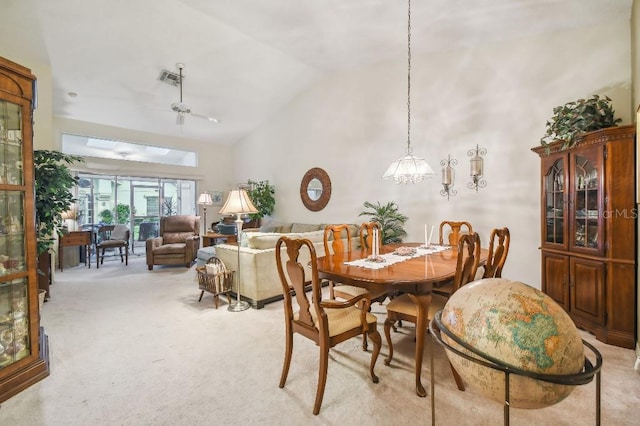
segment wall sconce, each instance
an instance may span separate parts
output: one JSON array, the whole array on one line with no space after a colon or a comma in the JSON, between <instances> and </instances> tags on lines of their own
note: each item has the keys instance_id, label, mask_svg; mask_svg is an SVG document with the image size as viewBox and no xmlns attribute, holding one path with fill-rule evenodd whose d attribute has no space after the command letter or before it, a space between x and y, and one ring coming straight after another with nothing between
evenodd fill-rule
<instances>
[{"instance_id":1,"label":"wall sconce","mask_svg":"<svg viewBox=\"0 0 640 426\"><path fill-rule=\"evenodd\" d=\"M479 148L476 144L476 148L468 151L467 155L472 158L470 160L470 172L471 182L467 183L468 188L478 190L478 188L484 188L487 183L483 178L483 160L482 156L486 156L487 150L483 148Z\"/></svg>"},{"instance_id":2,"label":"wall sconce","mask_svg":"<svg viewBox=\"0 0 640 426\"><path fill-rule=\"evenodd\" d=\"M440 192L440 195L447 196L448 201L451 196L455 196L457 194L457 190L453 188L455 179L455 171L453 167L457 165L458 163L456 159L451 159L450 155L448 155L447 159L445 159L440 162L442 175L442 182L443 188Z\"/></svg>"}]
</instances>

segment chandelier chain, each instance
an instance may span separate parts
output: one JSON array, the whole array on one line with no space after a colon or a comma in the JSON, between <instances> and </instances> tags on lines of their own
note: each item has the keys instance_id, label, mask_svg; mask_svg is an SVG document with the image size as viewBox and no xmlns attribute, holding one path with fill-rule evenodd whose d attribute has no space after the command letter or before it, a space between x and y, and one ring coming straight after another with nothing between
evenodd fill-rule
<instances>
[{"instance_id":1,"label":"chandelier chain","mask_svg":"<svg viewBox=\"0 0 640 426\"><path fill-rule=\"evenodd\" d=\"M411 0L408 0L408 23L407 27L408 53L408 60L407 83L407 108L408 114L407 119L408 123L407 130L407 154L411 155L412 152L410 144L411 124Z\"/></svg>"}]
</instances>

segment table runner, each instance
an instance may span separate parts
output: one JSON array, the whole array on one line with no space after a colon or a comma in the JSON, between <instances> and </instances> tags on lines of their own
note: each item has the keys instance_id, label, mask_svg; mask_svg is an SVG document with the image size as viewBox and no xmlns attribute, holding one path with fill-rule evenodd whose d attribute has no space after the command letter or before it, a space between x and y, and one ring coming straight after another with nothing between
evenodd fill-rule
<instances>
[{"instance_id":1,"label":"table runner","mask_svg":"<svg viewBox=\"0 0 640 426\"><path fill-rule=\"evenodd\" d=\"M395 252L381 255L379 257L383 259L383 262L377 262L365 259L360 259L348 262L344 262L346 265L366 268L371 269L380 269L391 266L391 265L411 259L451 249L451 246L435 245L429 245L431 246L409 247L410 248L415 249L415 253L408 255L400 255Z\"/></svg>"}]
</instances>

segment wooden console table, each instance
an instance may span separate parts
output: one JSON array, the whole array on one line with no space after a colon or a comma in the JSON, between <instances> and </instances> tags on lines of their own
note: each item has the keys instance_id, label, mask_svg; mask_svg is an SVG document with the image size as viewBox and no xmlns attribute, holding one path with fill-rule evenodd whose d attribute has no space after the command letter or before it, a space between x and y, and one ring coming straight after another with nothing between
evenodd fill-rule
<instances>
[{"instance_id":1,"label":"wooden console table","mask_svg":"<svg viewBox=\"0 0 640 426\"><path fill-rule=\"evenodd\" d=\"M203 242L203 247L215 245L215 241L218 239L226 239L228 243L236 243L237 241L236 235L231 235L211 232L207 232L206 234L202 236Z\"/></svg>"},{"instance_id":2,"label":"wooden console table","mask_svg":"<svg viewBox=\"0 0 640 426\"><path fill-rule=\"evenodd\" d=\"M85 264L90 268L90 261L92 238L92 231L73 231L60 236L58 254L60 272L63 270L63 251L64 247L79 246L84 246L85 250Z\"/></svg>"}]
</instances>

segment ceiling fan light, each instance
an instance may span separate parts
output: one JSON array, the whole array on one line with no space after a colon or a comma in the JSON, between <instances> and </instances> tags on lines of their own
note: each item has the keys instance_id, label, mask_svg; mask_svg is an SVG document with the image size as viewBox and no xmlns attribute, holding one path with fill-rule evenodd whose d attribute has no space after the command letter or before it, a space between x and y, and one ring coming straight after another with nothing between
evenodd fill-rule
<instances>
[{"instance_id":1,"label":"ceiling fan light","mask_svg":"<svg viewBox=\"0 0 640 426\"><path fill-rule=\"evenodd\" d=\"M406 155L392 163L384 174L382 178L386 180L393 180L396 184L418 183L425 179L435 176L435 172L433 170L428 164L425 159L411 155Z\"/></svg>"},{"instance_id":2,"label":"ceiling fan light","mask_svg":"<svg viewBox=\"0 0 640 426\"><path fill-rule=\"evenodd\" d=\"M176 119L176 124L179 125L183 125L184 123L184 113L180 112L178 112Z\"/></svg>"}]
</instances>

